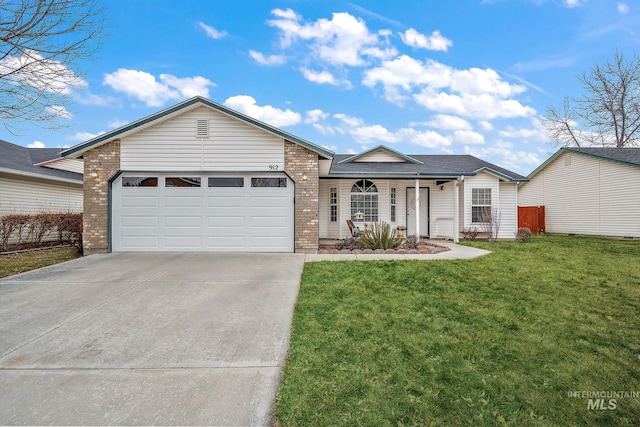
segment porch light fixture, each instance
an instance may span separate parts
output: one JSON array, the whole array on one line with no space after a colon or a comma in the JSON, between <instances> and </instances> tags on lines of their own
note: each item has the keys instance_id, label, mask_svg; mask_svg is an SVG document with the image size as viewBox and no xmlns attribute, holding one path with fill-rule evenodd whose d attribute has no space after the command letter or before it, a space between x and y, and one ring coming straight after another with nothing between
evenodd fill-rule
<instances>
[{"instance_id":1,"label":"porch light fixture","mask_svg":"<svg viewBox=\"0 0 640 427\"><path fill-rule=\"evenodd\" d=\"M354 215L354 219L357 220L362 220L364 219L364 215L363 213L358 211Z\"/></svg>"},{"instance_id":2,"label":"porch light fixture","mask_svg":"<svg viewBox=\"0 0 640 427\"><path fill-rule=\"evenodd\" d=\"M305 173L302 177L303 182L304 181L307 181L308 178L306 174Z\"/></svg>"},{"instance_id":3,"label":"porch light fixture","mask_svg":"<svg viewBox=\"0 0 640 427\"><path fill-rule=\"evenodd\" d=\"M96 178L98 177L98 173L94 171L90 173L90 177L95 179Z\"/></svg>"}]
</instances>

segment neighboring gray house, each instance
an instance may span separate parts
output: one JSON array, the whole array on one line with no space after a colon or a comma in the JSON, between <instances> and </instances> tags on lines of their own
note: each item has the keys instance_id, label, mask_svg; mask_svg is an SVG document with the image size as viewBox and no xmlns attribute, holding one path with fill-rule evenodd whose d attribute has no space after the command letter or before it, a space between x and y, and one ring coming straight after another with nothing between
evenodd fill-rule
<instances>
[{"instance_id":1,"label":"neighboring gray house","mask_svg":"<svg viewBox=\"0 0 640 427\"><path fill-rule=\"evenodd\" d=\"M517 226L517 184L526 178L471 156L405 155L382 145L357 155L338 155L327 149L202 97L195 97L65 150L62 155L70 159L84 159L84 244L86 253L109 251L204 251L317 252L319 238L343 238L349 235L346 220L350 219L362 227L364 222L385 221L395 226L406 225L410 234L457 240L462 228L480 226L479 213L491 208L501 213L500 238L514 238Z\"/></svg>"},{"instance_id":2,"label":"neighboring gray house","mask_svg":"<svg viewBox=\"0 0 640 427\"><path fill-rule=\"evenodd\" d=\"M81 160L61 158L59 148L27 148L0 140L0 214L50 212L82 212L83 204L83 178L82 171L83 165Z\"/></svg>"},{"instance_id":3,"label":"neighboring gray house","mask_svg":"<svg viewBox=\"0 0 640 427\"><path fill-rule=\"evenodd\" d=\"M545 206L545 214L546 232L551 233L590 235L636 238L640 238L640 148L575 148L563 147L529 175L529 182L522 184L518 191L519 206Z\"/></svg>"}]
</instances>

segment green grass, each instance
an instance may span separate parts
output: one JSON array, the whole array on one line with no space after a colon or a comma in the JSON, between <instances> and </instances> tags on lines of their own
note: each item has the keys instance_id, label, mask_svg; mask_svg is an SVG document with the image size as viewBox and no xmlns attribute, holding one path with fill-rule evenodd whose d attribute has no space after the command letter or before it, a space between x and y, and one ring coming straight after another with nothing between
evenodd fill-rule
<instances>
[{"instance_id":1,"label":"green grass","mask_svg":"<svg viewBox=\"0 0 640 427\"><path fill-rule=\"evenodd\" d=\"M0 255L0 277L4 277L63 262L79 257L77 249L69 246L64 248L60 248L17 253L8 255Z\"/></svg>"},{"instance_id":2,"label":"green grass","mask_svg":"<svg viewBox=\"0 0 640 427\"><path fill-rule=\"evenodd\" d=\"M473 260L447 261L330 262L306 264L295 311L291 346L275 414L282 426L507 426L637 426L640 421L640 399L617 399L616 410L587 410L587 398L568 397L569 391L640 391L640 243L592 238L535 236L530 243L508 242L470 242L474 246L492 250L493 254Z\"/></svg>"}]
</instances>

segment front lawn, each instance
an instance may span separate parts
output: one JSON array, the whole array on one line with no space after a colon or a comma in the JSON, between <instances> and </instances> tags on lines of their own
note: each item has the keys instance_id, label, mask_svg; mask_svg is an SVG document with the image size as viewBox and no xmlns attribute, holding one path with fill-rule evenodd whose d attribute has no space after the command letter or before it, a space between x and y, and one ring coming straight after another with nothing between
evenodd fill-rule
<instances>
[{"instance_id":1,"label":"front lawn","mask_svg":"<svg viewBox=\"0 0 640 427\"><path fill-rule=\"evenodd\" d=\"M0 278L55 264L80 257L77 248L73 247L64 247L60 248L32 251L22 252L4 255L0 255Z\"/></svg>"},{"instance_id":2,"label":"front lawn","mask_svg":"<svg viewBox=\"0 0 640 427\"><path fill-rule=\"evenodd\" d=\"M282 426L386 425L411 426L637 426L640 416L640 242L594 239L588 237L534 237L530 243L508 242L471 242L473 246L491 250L495 253L473 260L445 261L326 262L306 264L295 311L290 353L277 403L276 415ZM573 393L580 392L631 392L627 397L605 397L603 402Z\"/></svg>"}]
</instances>

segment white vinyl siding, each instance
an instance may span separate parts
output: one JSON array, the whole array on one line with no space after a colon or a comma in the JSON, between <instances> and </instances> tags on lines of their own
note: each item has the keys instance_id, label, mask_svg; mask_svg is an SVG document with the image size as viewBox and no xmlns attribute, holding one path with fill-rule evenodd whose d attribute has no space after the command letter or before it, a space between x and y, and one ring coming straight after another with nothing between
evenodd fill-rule
<instances>
[{"instance_id":1,"label":"white vinyl siding","mask_svg":"<svg viewBox=\"0 0 640 427\"><path fill-rule=\"evenodd\" d=\"M406 162L406 160L387 152L380 150L378 150L354 160L354 162Z\"/></svg>"},{"instance_id":2,"label":"white vinyl siding","mask_svg":"<svg viewBox=\"0 0 640 427\"><path fill-rule=\"evenodd\" d=\"M67 171L83 174L84 170L84 163L82 159L77 159L63 158L42 165L42 167Z\"/></svg>"},{"instance_id":3,"label":"white vinyl siding","mask_svg":"<svg viewBox=\"0 0 640 427\"><path fill-rule=\"evenodd\" d=\"M0 175L0 214L25 213L51 212L55 213L64 212L82 212L83 202L83 190L81 184L75 184L33 179L25 177L18 177L14 175Z\"/></svg>"},{"instance_id":4,"label":"white vinyl siding","mask_svg":"<svg viewBox=\"0 0 640 427\"><path fill-rule=\"evenodd\" d=\"M517 187L515 183L507 182L500 182L499 189L500 198L498 203L500 216L500 226L498 238L505 239L513 239L517 231Z\"/></svg>"},{"instance_id":5,"label":"white vinyl siding","mask_svg":"<svg viewBox=\"0 0 640 427\"><path fill-rule=\"evenodd\" d=\"M566 162L569 153L562 153L531 178L530 182L522 185L518 192L518 205L523 206L545 205L546 232L551 233L596 235L640 238L640 180L640 168L575 153L571 153L571 162Z\"/></svg>"},{"instance_id":6,"label":"white vinyl siding","mask_svg":"<svg viewBox=\"0 0 640 427\"><path fill-rule=\"evenodd\" d=\"M284 170L284 143L283 139L217 111L206 107L200 107L169 119L125 138L121 141L121 170L152 171L257 171ZM206 120L209 126L209 138L196 138L197 120Z\"/></svg>"}]
</instances>

